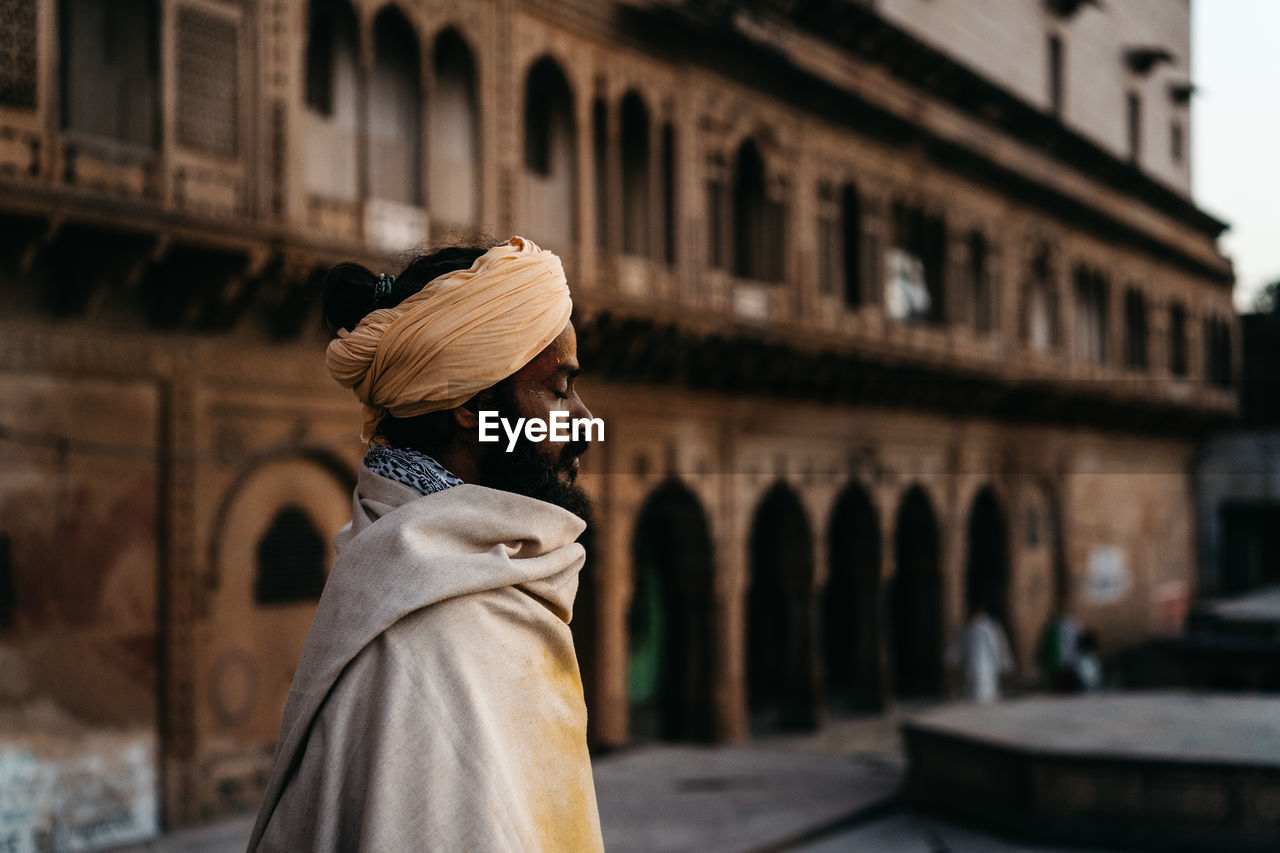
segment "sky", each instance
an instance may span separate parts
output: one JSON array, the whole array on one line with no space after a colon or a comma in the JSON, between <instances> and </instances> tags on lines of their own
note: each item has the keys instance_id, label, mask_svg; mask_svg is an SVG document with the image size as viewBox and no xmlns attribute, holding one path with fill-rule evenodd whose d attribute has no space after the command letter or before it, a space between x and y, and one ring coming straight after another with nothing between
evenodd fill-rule
<instances>
[{"instance_id":1,"label":"sky","mask_svg":"<svg viewBox=\"0 0 1280 853\"><path fill-rule=\"evenodd\" d=\"M1192 102L1192 140L1193 197L1201 208L1231 224L1221 239L1221 248L1234 261L1237 279L1235 298L1238 309L1247 309L1255 292L1264 284L1280 278L1280 94L1280 0L1192 0L1192 75L1197 90Z\"/></svg>"}]
</instances>

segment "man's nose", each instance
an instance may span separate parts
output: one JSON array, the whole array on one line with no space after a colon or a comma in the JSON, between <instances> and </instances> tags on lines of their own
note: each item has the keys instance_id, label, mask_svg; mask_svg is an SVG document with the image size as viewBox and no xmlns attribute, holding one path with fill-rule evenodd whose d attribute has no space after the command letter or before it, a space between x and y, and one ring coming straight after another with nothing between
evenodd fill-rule
<instances>
[{"instance_id":1,"label":"man's nose","mask_svg":"<svg viewBox=\"0 0 1280 853\"><path fill-rule=\"evenodd\" d=\"M574 394L576 402L571 412L571 419L591 419L593 415L582 400L580 396Z\"/></svg>"}]
</instances>

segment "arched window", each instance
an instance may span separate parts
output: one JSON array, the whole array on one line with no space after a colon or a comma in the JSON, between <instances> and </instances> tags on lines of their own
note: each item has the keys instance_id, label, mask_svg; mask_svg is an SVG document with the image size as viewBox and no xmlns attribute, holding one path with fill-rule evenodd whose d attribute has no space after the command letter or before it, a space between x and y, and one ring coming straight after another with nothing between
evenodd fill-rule
<instances>
[{"instance_id":1,"label":"arched window","mask_svg":"<svg viewBox=\"0 0 1280 853\"><path fill-rule=\"evenodd\" d=\"M827 296L833 296L837 294L843 279L841 241L841 225L832 186L828 181L820 181L817 188L817 202L818 216L817 227L818 249L818 280L820 292Z\"/></svg>"},{"instance_id":2,"label":"arched window","mask_svg":"<svg viewBox=\"0 0 1280 853\"><path fill-rule=\"evenodd\" d=\"M289 505L280 509L258 543L256 551L257 567L254 590L256 603L264 605L292 603L319 599L325 583L325 569L326 543L306 512L296 505Z\"/></svg>"},{"instance_id":3,"label":"arched window","mask_svg":"<svg viewBox=\"0 0 1280 853\"><path fill-rule=\"evenodd\" d=\"M609 246L610 209L609 196L608 107L603 97L596 97L592 104L592 141L595 199L595 218L596 244L599 249L608 251Z\"/></svg>"},{"instance_id":4,"label":"arched window","mask_svg":"<svg viewBox=\"0 0 1280 853\"><path fill-rule=\"evenodd\" d=\"M311 0L306 49L304 134L307 144L302 147L303 155L304 186L310 191L327 197L353 201L359 197L358 161L359 103L359 77L357 51L358 24L352 7L342 0Z\"/></svg>"},{"instance_id":5,"label":"arched window","mask_svg":"<svg viewBox=\"0 0 1280 853\"><path fill-rule=\"evenodd\" d=\"M1126 290L1124 303L1125 317L1125 365L1132 369L1146 369L1148 365L1148 326L1146 300L1140 291L1134 288Z\"/></svg>"},{"instance_id":6,"label":"arched window","mask_svg":"<svg viewBox=\"0 0 1280 853\"><path fill-rule=\"evenodd\" d=\"M1176 377L1184 377L1188 374L1189 368L1186 308L1181 304L1176 302L1171 304L1169 311L1169 370Z\"/></svg>"},{"instance_id":7,"label":"arched window","mask_svg":"<svg viewBox=\"0 0 1280 853\"><path fill-rule=\"evenodd\" d=\"M986 239L982 232L975 230L970 233L968 241L968 265L971 290L974 331L978 334L986 334L994 330L995 324L996 301L990 268L990 250Z\"/></svg>"},{"instance_id":8,"label":"arched window","mask_svg":"<svg viewBox=\"0 0 1280 853\"><path fill-rule=\"evenodd\" d=\"M448 29L436 39L434 50L434 92L430 101L429 142L429 209L432 217L449 224L474 225L479 222L481 139L477 87L477 74L472 52L457 30Z\"/></svg>"},{"instance_id":9,"label":"arched window","mask_svg":"<svg viewBox=\"0 0 1280 853\"><path fill-rule=\"evenodd\" d=\"M746 140L738 148L734 163L733 206L733 242L734 274L739 277L761 281L779 281L783 278L785 251L785 209L780 202L769 199L766 190L764 160L754 141Z\"/></svg>"},{"instance_id":10,"label":"arched window","mask_svg":"<svg viewBox=\"0 0 1280 853\"><path fill-rule=\"evenodd\" d=\"M1231 341L1231 330L1228 323L1218 318L1207 318L1204 322L1205 377L1208 382L1219 387L1227 388L1231 387L1233 380Z\"/></svg>"},{"instance_id":11,"label":"arched window","mask_svg":"<svg viewBox=\"0 0 1280 853\"><path fill-rule=\"evenodd\" d=\"M1058 344L1058 303L1050 252L1048 246L1041 246L1034 256L1023 291L1023 337L1028 347L1034 352L1047 353Z\"/></svg>"},{"instance_id":12,"label":"arched window","mask_svg":"<svg viewBox=\"0 0 1280 853\"><path fill-rule=\"evenodd\" d=\"M379 13L374 23L374 59L368 99L368 168L370 197L419 207L422 200L421 157L421 70L419 46L412 27L396 8L388 7Z\"/></svg>"},{"instance_id":13,"label":"arched window","mask_svg":"<svg viewBox=\"0 0 1280 853\"><path fill-rule=\"evenodd\" d=\"M892 248L889 255L890 281L886 293L886 310L893 319L921 321L940 324L946 321L945 301L946 285L945 279L947 230L943 216L929 214L920 205L898 202L893 205Z\"/></svg>"},{"instance_id":14,"label":"arched window","mask_svg":"<svg viewBox=\"0 0 1280 853\"><path fill-rule=\"evenodd\" d=\"M640 95L632 90L623 98L621 108L621 149L623 204L623 251L627 254L644 257L648 253L650 218L650 124L648 111Z\"/></svg>"},{"instance_id":15,"label":"arched window","mask_svg":"<svg viewBox=\"0 0 1280 853\"><path fill-rule=\"evenodd\" d=\"M718 154L713 154L707 163L706 200L707 250L708 261L712 268L720 270L730 270L732 262L730 244L732 238L729 211L732 202L727 181L726 165Z\"/></svg>"},{"instance_id":16,"label":"arched window","mask_svg":"<svg viewBox=\"0 0 1280 853\"><path fill-rule=\"evenodd\" d=\"M558 64L549 57L543 57L531 67L526 81L524 119L524 154L526 177L524 223L531 234L551 247L565 248L572 244L576 220L576 141L572 94L566 77Z\"/></svg>"},{"instance_id":17,"label":"arched window","mask_svg":"<svg viewBox=\"0 0 1280 853\"><path fill-rule=\"evenodd\" d=\"M842 189L840 199L840 218L843 277L843 289L845 305L850 308L860 307L866 300L863 283L862 270L862 200L856 188L852 183L846 183Z\"/></svg>"},{"instance_id":18,"label":"arched window","mask_svg":"<svg viewBox=\"0 0 1280 853\"><path fill-rule=\"evenodd\" d=\"M1108 337L1109 327L1108 285L1104 276L1098 271L1081 266L1075 269L1075 332L1077 357L1083 361L1096 364L1105 364L1109 357Z\"/></svg>"},{"instance_id":19,"label":"arched window","mask_svg":"<svg viewBox=\"0 0 1280 853\"><path fill-rule=\"evenodd\" d=\"M63 0L60 6L61 40L62 125L69 130L80 131L140 146L156 147L159 134L159 24L155 0Z\"/></svg>"}]
</instances>

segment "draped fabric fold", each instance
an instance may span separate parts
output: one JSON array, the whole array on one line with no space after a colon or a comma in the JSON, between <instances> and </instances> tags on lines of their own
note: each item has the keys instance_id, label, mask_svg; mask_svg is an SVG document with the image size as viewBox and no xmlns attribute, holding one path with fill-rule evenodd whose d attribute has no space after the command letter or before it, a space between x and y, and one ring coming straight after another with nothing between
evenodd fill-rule
<instances>
[{"instance_id":1,"label":"draped fabric fold","mask_svg":"<svg viewBox=\"0 0 1280 853\"><path fill-rule=\"evenodd\" d=\"M602 840L586 739L586 710L569 626L584 550L575 541L585 523L567 510L530 498L465 483L427 496L361 468L352 523L337 536L339 556L325 588L286 705L274 767L249 845L249 853L345 853L432 850L602 850Z\"/></svg>"}]
</instances>

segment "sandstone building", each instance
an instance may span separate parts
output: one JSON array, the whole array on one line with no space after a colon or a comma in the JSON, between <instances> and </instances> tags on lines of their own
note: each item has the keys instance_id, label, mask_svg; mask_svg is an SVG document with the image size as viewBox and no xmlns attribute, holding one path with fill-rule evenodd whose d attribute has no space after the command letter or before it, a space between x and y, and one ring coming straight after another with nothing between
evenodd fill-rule
<instances>
[{"instance_id":1,"label":"sandstone building","mask_svg":"<svg viewBox=\"0 0 1280 853\"><path fill-rule=\"evenodd\" d=\"M0 799L15 843L84 849L256 807L284 700L360 459L358 405L325 375L315 293L327 266L352 257L394 273L396 256L425 240L522 233L562 254L574 291L588 405L607 422L607 441L584 457L584 478L598 508L574 624L597 746L654 738L729 740L943 691L942 645L972 599L990 600L1029 669L1037 633L1056 603L1067 602L1112 650L1175 626L1195 586L1191 464L1200 435L1235 412L1232 270L1214 242L1223 227L1189 199L1189 12L1186 0L809 0L605 2L601 0L0 0Z\"/></svg>"}]
</instances>

